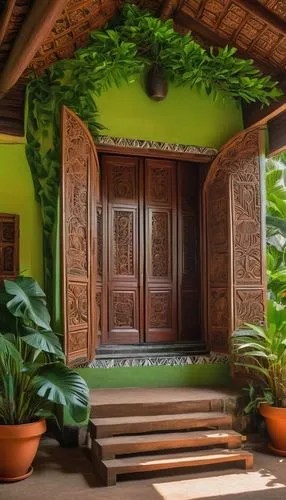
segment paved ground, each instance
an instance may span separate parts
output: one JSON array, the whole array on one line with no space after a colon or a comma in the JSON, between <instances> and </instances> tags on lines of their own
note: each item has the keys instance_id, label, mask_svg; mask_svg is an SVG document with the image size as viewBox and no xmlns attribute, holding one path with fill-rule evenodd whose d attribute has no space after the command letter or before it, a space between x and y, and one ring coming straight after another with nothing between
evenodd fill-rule
<instances>
[{"instance_id":1,"label":"paved ground","mask_svg":"<svg viewBox=\"0 0 286 500\"><path fill-rule=\"evenodd\" d=\"M84 449L61 449L55 441L48 439L43 441L34 464L34 474L27 480L12 484L0 484L0 500L152 500L194 500L209 499L236 500L280 500L286 498L286 459L273 456L269 454L263 445L255 446L255 466L253 471L247 472L239 468L221 468L213 467L204 472L193 471L188 474L180 475L167 475L163 478L159 475L146 478L125 478L114 487L105 488L93 472L92 466Z\"/></svg>"}]
</instances>

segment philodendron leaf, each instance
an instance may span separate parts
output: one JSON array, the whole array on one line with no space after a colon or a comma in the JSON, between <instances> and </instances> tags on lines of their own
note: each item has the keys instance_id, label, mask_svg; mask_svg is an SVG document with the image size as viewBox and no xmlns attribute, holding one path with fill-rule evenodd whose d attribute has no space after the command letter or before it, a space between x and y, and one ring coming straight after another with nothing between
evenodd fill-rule
<instances>
[{"instance_id":1,"label":"philodendron leaf","mask_svg":"<svg viewBox=\"0 0 286 500\"><path fill-rule=\"evenodd\" d=\"M19 317L27 321L33 321L36 325L45 330L50 330L50 316L46 306L45 295L41 288L35 280L31 278L21 276L14 281L4 280L5 289L8 294L14 296L7 304L7 308L14 316Z\"/></svg>"},{"instance_id":2,"label":"philodendron leaf","mask_svg":"<svg viewBox=\"0 0 286 500\"><path fill-rule=\"evenodd\" d=\"M9 339L8 335L4 335L0 333L0 356L1 358L8 357L12 358L15 361L21 365L22 364L22 360L20 352L19 352L15 346Z\"/></svg>"},{"instance_id":3,"label":"philodendron leaf","mask_svg":"<svg viewBox=\"0 0 286 500\"><path fill-rule=\"evenodd\" d=\"M75 421L82 421L88 407L89 397L89 392L87 384L78 373L70 369L60 362L52 363L40 367L34 380L38 395L56 404L67 407Z\"/></svg>"},{"instance_id":4,"label":"philodendron leaf","mask_svg":"<svg viewBox=\"0 0 286 500\"><path fill-rule=\"evenodd\" d=\"M62 350L60 342L56 334L51 331L42 331L44 330L39 331L29 327L26 327L22 330L26 333L22 337L22 339L25 343L39 351L43 351L48 353L53 354L58 358L64 360L65 356Z\"/></svg>"}]
</instances>

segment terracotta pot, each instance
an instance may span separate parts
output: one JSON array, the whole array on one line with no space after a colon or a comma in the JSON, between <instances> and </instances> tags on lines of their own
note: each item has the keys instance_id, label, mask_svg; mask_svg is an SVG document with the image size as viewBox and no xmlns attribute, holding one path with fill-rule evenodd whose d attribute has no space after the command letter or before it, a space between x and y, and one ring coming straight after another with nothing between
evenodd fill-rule
<instances>
[{"instance_id":1,"label":"terracotta pot","mask_svg":"<svg viewBox=\"0 0 286 500\"><path fill-rule=\"evenodd\" d=\"M147 93L150 98L157 101L163 100L167 96L168 90L168 83L161 70L157 66L153 66L149 71L147 75L146 88L147 86Z\"/></svg>"},{"instance_id":2,"label":"terracotta pot","mask_svg":"<svg viewBox=\"0 0 286 500\"><path fill-rule=\"evenodd\" d=\"M280 408L265 404L262 404L259 409L260 413L265 419L266 425L271 441L269 448L275 453L279 455L286 456L286 408Z\"/></svg>"},{"instance_id":3,"label":"terracotta pot","mask_svg":"<svg viewBox=\"0 0 286 500\"><path fill-rule=\"evenodd\" d=\"M12 482L24 479L30 475L32 471L32 467L31 466L38 448L41 436L46 430L46 423L44 419L42 419L36 422L18 425L0 425L0 481Z\"/></svg>"}]
</instances>

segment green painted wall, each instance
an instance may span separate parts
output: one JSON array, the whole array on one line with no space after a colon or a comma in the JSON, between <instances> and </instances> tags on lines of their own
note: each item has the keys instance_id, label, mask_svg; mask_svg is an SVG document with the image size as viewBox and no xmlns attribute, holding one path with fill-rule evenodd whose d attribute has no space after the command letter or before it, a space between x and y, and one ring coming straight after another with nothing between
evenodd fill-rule
<instances>
[{"instance_id":1,"label":"green painted wall","mask_svg":"<svg viewBox=\"0 0 286 500\"><path fill-rule=\"evenodd\" d=\"M129 85L124 85L119 89L113 88L97 99L101 123L108 128L106 134L111 136L204 146L219 147L242 128L242 120L240 108L234 102L214 103L211 97L183 88L170 87L167 99L162 102L153 102L146 96L142 78ZM24 144L0 144L0 211L20 214L20 228L21 232L20 249L20 270L42 282L42 231L39 209L35 200L31 175L25 156ZM100 369L81 369L82 374L92 388L100 387L173 386L196 385L221 385L229 382L229 368L225 365L199 365L180 367L156 367ZM57 303L59 289L56 285ZM57 311L57 321L61 318Z\"/></svg>"},{"instance_id":2,"label":"green painted wall","mask_svg":"<svg viewBox=\"0 0 286 500\"><path fill-rule=\"evenodd\" d=\"M212 97L194 90L170 85L168 96L164 101L158 102L152 101L146 94L142 78L129 85L126 84L119 88L113 87L96 100L99 110L99 118L101 123L108 128L107 135L135 139L141 139L202 146L209 146L218 148L236 133L243 129L241 109L234 101L219 102L214 103Z\"/></svg>"},{"instance_id":3,"label":"green painted wall","mask_svg":"<svg viewBox=\"0 0 286 500\"><path fill-rule=\"evenodd\" d=\"M203 364L180 366L164 366L117 368L83 368L78 370L87 383L90 389L103 388L136 387L171 387L194 386L225 386L230 385L231 379L230 368L228 364L217 363L215 364Z\"/></svg>"},{"instance_id":4,"label":"green painted wall","mask_svg":"<svg viewBox=\"0 0 286 500\"><path fill-rule=\"evenodd\" d=\"M35 200L33 183L28 164L25 155L25 144L0 144L0 212L19 214L20 218L20 272L34 277L42 284L43 272L42 249L42 227L39 207Z\"/></svg>"}]
</instances>

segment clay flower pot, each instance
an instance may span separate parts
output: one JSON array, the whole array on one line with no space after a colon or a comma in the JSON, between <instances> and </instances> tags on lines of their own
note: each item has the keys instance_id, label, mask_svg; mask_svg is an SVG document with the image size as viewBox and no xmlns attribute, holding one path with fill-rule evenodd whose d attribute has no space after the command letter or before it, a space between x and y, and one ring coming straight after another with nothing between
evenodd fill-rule
<instances>
[{"instance_id":1,"label":"clay flower pot","mask_svg":"<svg viewBox=\"0 0 286 500\"><path fill-rule=\"evenodd\" d=\"M146 86L148 96L153 100L160 101L166 98L168 91L168 83L162 72L156 65L152 66L147 75Z\"/></svg>"},{"instance_id":2,"label":"clay flower pot","mask_svg":"<svg viewBox=\"0 0 286 500\"><path fill-rule=\"evenodd\" d=\"M46 423L44 419L42 419L36 422L18 425L0 425L0 481L5 482L15 482L26 478L30 476L32 472L32 468L31 466L37 451L42 434L46 431Z\"/></svg>"},{"instance_id":3,"label":"clay flower pot","mask_svg":"<svg viewBox=\"0 0 286 500\"><path fill-rule=\"evenodd\" d=\"M272 443L268 445L271 451L278 455L286 456L286 408L282 408L271 406L272 405L262 404L259 409L260 413L265 419L267 429Z\"/></svg>"}]
</instances>

